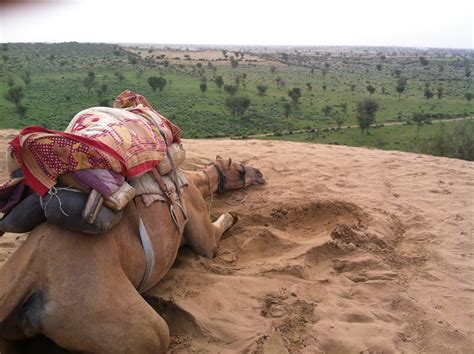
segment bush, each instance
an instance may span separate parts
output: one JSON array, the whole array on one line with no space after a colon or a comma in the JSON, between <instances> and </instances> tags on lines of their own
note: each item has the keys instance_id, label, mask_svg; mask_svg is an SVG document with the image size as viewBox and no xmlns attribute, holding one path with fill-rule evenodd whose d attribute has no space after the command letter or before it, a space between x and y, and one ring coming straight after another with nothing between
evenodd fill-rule
<instances>
[{"instance_id":1,"label":"bush","mask_svg":"<svg viewBox=\"0 0 474 354\"><path fill-rule=\"evenodd\" d=\"M451 123L454 127L449 127L442 123L434 135L425 139L424 140L421 148L422 152L437 156L456 158L465 160L474 161L474 123L469 121L465 121L460 123Z\"/></svg>"}]
</instances>

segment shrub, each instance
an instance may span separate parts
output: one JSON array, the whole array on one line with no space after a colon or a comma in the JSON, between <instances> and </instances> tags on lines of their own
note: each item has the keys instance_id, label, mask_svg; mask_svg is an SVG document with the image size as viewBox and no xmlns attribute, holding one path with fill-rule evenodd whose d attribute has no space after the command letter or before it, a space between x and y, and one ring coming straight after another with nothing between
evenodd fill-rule
<instances>
[{"instance_id":1,"label":"shrub","mask_svg":"<svg viewBox=\"0 0 474 354\"><path fill-rule=\"evenodd\" d=\"M424 139L421 148L422 152L433 155L455 158L472 161L474 161L474 126L473 122L467 121L459 123L450 123L454 126L448 128L445 124L441 123L434 135Z\"/></svg>"}]
</instances>

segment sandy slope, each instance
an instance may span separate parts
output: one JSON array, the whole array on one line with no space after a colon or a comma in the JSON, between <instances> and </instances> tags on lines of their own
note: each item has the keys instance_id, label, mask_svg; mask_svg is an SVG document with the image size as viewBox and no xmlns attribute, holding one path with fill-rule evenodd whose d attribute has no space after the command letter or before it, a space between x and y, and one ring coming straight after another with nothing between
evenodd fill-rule
<instances>
[{"instance_id":1,"label":"sandy slope","mask_svg":"<svg viewBox=\"0 0 474 354\"><path fill-rule=\"evenodd\" d=\"M243 205L228 205L241 197L241 193L227 193L214 199L213 214L229 210L238 211L241 220L221 243L217 258L210 260L199 257L186 248L182 250L174 267L156 289L152 303L169 323L172 334L172 349L176 352L246 352L250 353L385 352L470 352L474 346L474 266L473 261L474 163L405 153L334 146L262 141L190 140L184 142L188 152L187 169L207 163L217 153L247 162L260 168L268 180L267 186L251 189L249 198ZM0 240L0 265L25 236L8 235Z\"/></svg>"}]
</instances>

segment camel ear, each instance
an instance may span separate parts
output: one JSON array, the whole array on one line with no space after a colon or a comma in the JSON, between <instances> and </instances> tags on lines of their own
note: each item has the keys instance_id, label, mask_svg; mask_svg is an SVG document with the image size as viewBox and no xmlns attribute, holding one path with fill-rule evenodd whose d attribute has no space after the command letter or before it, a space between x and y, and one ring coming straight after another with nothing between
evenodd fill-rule
<instances>
[{"instance_id":1,"label":"camel ear","mask_svg":"<svg viewBox=\"0 0 474 354\"><path fill-rule=\"evenodd\" d=\"M222 157L220 155L216 155L216 160L222 160Z\"/></svg>"},{"instance_id":2,"label":"camel ear","mask_svg":"<svg viewBox=\"0 0 474 354\"><path fill-rule=\"evenodd\" d=\"M230 167L232 163L232 159L230 157L229 159L229 163L228 161L229 165L228 166Z\"/></svg>"}]
</instances>

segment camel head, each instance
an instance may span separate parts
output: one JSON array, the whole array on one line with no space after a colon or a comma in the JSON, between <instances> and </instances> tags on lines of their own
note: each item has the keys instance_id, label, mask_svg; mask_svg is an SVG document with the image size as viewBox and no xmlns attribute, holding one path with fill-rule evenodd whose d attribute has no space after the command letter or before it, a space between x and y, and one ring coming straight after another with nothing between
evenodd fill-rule
<instances>
[{"instance_id":1,"label":"camel head","mask_svg":"<svg viewBox=\"0 0 474 354\"><path fill-rule=\"evenodd\" d=\"M217 156L214 164L220 175L219 168L225 178L220 177L220 183L224 188L218 187L220 188L220 192L224 190L237 189L252 185L262 185L266 183L262 173L257 169L242 163L232 162L232 159L225 159L219 156Z\"/></svg>"}]
</instances>

